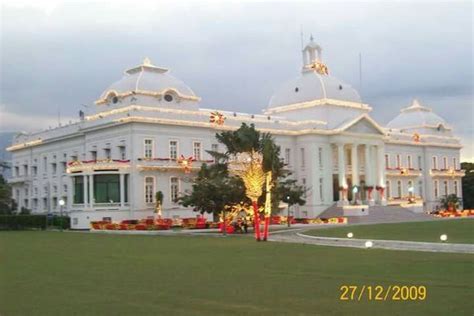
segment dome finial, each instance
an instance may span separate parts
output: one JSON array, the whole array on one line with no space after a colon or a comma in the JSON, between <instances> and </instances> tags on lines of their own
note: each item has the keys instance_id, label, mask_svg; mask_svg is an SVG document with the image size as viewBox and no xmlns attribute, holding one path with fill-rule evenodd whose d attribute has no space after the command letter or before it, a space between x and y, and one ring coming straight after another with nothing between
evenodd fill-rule
<instances>
[{"instance_id":1,"label":"dome finial","mask_svg":"<svg viewBox=\"0 0 474 316\"><path fill-rule=\"evenodd\" d=\"M143 65L148 66L152 66L152 64L151 60L147 57L145 57L143 61Z\"/></svg>"}]
</instances>

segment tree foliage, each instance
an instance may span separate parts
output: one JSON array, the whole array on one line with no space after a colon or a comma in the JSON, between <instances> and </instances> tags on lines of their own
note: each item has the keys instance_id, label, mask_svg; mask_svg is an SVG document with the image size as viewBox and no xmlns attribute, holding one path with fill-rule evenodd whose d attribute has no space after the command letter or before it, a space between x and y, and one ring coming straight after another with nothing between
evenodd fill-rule
<instances>
[{"instance_id":1,"label":"tree foliage","mask_svg":"<svg viewBox=\"0 0 474 316\"><path fill-rule=\"evenodd\" d=\"M225 152L207 151L213 156L215 163L211 165L203 165L197 176L193 181L192 190L180 198L180 203L185 206L193 206L195 211L218 214L227 206L232 206L242 202L249 205L250 201L245 194L245 187L241 179L229 174L228 164L231 157L239 153L252 151L260 153L263 159L262 166L265 172L272 171L272 209L277 211L280 201L288 202L283 197L291 196L290 204L305 204L304 195L304 190L295 180L286 178L291 175L280 158L280 147L276 145L273 137L268 133L262 133L255 129L254 124L248 125L243 123L240 128L234 131L226 131L216 134L216 140L225 146ZM263 205L265 198L265 189L259 200L259 204Z\"/></svg>"},{"instance_id":2,"label":"tree foliage","mask_svg":"<svg viewBox=\"0 0 474 316\"><path fill-rule=\"evenodd\" d=\"M0 214L9 214L13 213L14 203L11 196L12 195L12 191L10 186L5 180L1 174L0 177Z\"/></svg>"}]
</instances>

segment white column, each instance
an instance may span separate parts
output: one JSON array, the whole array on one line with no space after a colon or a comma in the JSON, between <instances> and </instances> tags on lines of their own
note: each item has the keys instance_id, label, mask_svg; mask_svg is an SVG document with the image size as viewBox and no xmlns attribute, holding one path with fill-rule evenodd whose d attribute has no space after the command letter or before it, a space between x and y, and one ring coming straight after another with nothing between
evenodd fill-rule
<instances>
[{"instance_id":1,"label":"white column","mask_svg":"<svg viewBox=\"0 0 474 316\"><path fill-rule=\"evenodd\" d=\"M384 152L384 148L381 144L376 147L377 153L377 185L383 188L385 188L385 171ZM386 204L385 194L380 194L383 192L379 192L381 205L386 205L387 203Z\"/></svg>"},{"instance_id":2,"label":"white column","mask_svg":"<svg viewBox=\"0 0 474 316\"><path fill-rule=\"evenodd\" d=\"M339 187L341 187L347 189L347 185L345 171L345 159L344 144L337 144L338 148L338 171ZM339 194L340 198L339 203L340 205L344 205L347 201L345 193L341 190L339 190Z\"/></svg>"},{"instance_id":3,"label":"white column","mask_svg":"<svg viewBox=\"0 0 474 316\"><path fill-rule=\"evenodd\" d=\"M83 194L84 204L84 208L87 208L88 206L88 177L87 175L83 175Z\"/></svg>"},{"instance_id":4,"label":"white column","mask_svg":"<svg viewBox=\"0 0 474 316\"><path fill-rule=\"evenodd\" d=\"M370 147L367 143L365 146L365 164L364 168L365 174L365 184L368 186L373 185L371 178L371 176L370 171L371 173L370 166Z\"/></svg>"},{"instance_id":5,"label":"white column","mask_svg":"<svg viewBox=\"0 0 474 316\"><path fill-rule=\"evenodd\" d=\"M359 177L359 172L358 153L358 144L353 144L351 150L352 173L352 184L357 186L360 184Z\"/></svg>"},{"instance_id":6,"label":"white column","mask_svg":"<svg viewBox=\"0 0 474 316\"><path fill-rule=\"evenodd\" d=\"M90 208L93 208L94 206L94 175L90 175L89 178L89 190L90 204Z\"/></svg>"},{"instance_id":7,"label":"white column","mask_svg":"<svg viewBox=\"0 0 474 316\"><path fill-rule=\"evenodd\" d=\"M125 195L124 178L124 174L121 173L120 176L120 207L124 207L125 205Z\"/></svg>"}]
</instances>

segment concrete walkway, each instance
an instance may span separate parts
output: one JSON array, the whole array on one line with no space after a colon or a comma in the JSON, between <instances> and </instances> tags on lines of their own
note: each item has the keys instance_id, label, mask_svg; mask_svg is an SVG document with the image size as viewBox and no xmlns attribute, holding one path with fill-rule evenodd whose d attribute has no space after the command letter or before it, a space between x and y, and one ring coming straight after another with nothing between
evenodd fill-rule
<instances>
[{"instance_id":1,"label":"concrete walkway","mask_svg":"<svg viewBox=\"0 0 474 316\"><path fill-rule=\"evenodd\" d=\"M390 240L371 240L373 244L372 248L386 249L391 250L415 251L430 252L459 253L465 253L474 254L474 245L470 244L437 243L404 241ZM308 236L302 232L308 229L300 229L291 231L270 235L269 241L308 244L328 246L359 248L365 248L365 242L369 239L357 239L341 238Z\"/></svg>"}]
</instances>

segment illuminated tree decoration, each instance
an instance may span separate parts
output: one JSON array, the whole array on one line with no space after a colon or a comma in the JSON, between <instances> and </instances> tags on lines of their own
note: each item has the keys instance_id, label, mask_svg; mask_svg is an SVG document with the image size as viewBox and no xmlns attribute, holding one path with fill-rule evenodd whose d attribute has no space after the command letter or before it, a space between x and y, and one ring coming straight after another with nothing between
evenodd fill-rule
<instances>
[{"instance_id":1,"label":"illuminated tree decoration","mask_svg":"<svg viewBox=\"0 0 474 316\"><path fill-rule=\"evenodd\" d=\"M421 138L419 134L418 133L414 133L412 137L413 141L416 142L420 142Z\"/></svg>"},{"instance_id":2,"label":"illuminated tree decoration","mask_svg":"<svg viewBox=\"0 0 474 316\"><path fill-rule=\"evenodd\" d=\"M260 219L258 205L258 198L263 194L263 186L266 181L266 175L262 167L262 162L263 160L262 155L253 150L250 152L244 152L236 154L230 161L230 171L241 178L244 183L246 194L252 202L252 205L254 210L254 214L255 236L257 241L261 241L260 234Z\"/></svg>"},{"instance_id":3,"label":"illuminated tree decoration","mask_svg":"<svg viewBox=\"0 0 474 316\"><path fill-rule=\"evenodd\" d=\"M223 125L226 119L224 115L221 113L217 111L213 111L215 112L211 112L210 115L209 121L210 123L214 123L220 126Z\"/></svg>"},{"instance_id":4,"label":"illuminated tree decoration","mask_svg":"<svg viewBox=\"0 0 474 316\"><path fill-rule=\"evenodd\" d=\"M185 158L184 155L181 155L177 160L178 165L179 165L183 168L185 173L190 173L191 171L192 164L195 159L192 157Z\"/></svg>"}]
</instances>

